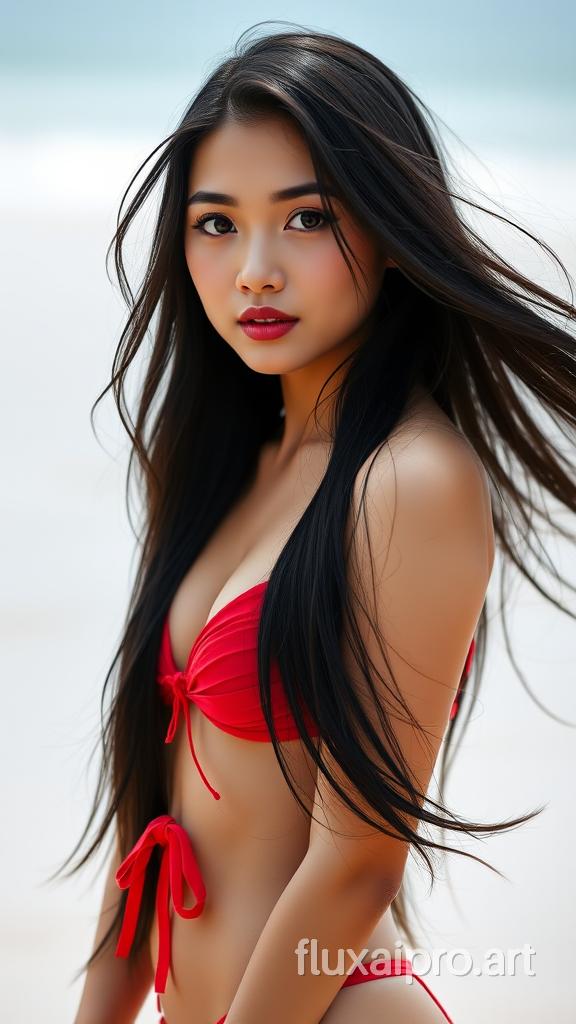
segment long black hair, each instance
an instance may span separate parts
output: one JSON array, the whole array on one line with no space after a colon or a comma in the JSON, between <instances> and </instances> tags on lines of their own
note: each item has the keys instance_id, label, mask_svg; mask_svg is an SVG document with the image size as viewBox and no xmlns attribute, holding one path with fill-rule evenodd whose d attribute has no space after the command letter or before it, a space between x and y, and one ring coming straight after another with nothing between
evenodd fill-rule
<instances>
[{"instance_id":1,"label":"long black hair","mask_svg":"<svg viewBox=\"0 0 576 1024\"><path fill-rule=\"evenodd\" d=\"M320 186L323 208L332 214L329 185L398 266L388 271L375 306L372 333L352 356L336 399L331 455L325 476L278 558L266 589L259 630L258 663L262 706L282 773L300 805L309 813L291 781L271 717L268 673L272 657L277 660L290 706L307 751L348 805L373 827L408 840L434 877L430 851L452 849L425 837L406 822L406 808L417 822L473 836L514 828L541 812L541 808L500 823L471 823L414 789L408 766L390 755L356 700L340 647L343 635L362 653L347 580L344 532L358 471L392 434L418 381L474 447L489 478L495 534L500 551L546 598L571 615L526 569L525 547L537 556L536 514L568 536L533 499L532 484L576 512L575 474L567 457L555 448L539 423L542 410L574 441L576 345L562 321L574 318L575 307L511 268L464 220L456 201L499 216L454 192L429 110L393 71L365 49L335 35L299 29L239 40L233 50L205 80L174 130L149 156L162 149L123 216L112 239L117 274L129 311L114 360L111 379L92 407L111 389L131 444L127 483L136 478L144 511L137 571L120 643L105 680L102 697L102 764L88 823L64 868L80 848L103 807L96 833L69 874L79 870L98 849L111 825L116 823L120 856L124 857L152 817L169 811L163 752L167 710L159 698L155 672L163 621L180 581L253 477L263 443L277 436L282 399L279 377L252 372L211 326L187 269L183 243L189 168L199 141L227 118L244 123L275 111L291 117L307 141ZM163 175L162 190L148 263L135 299L122 263L125 233ZM370 816L343 791L304 728L301 701L311 710L327 748L373 811ZM482 675L487 631L486 602L477 624L475 658L464 698L466 726ZM150 873L132 956L145 941L154 911L154 873ZM132 418L126 396L127 373L138 354L146 366ZM443 787L462 711L448 724L439 779ZM403 885L391 908L396 922L413 945ZM126 901L123 892L113 923L85 966L116 936ZM356 287L357 278L340 229L331 225ZM380 764L389 765L391 784L384 783ZM357 664L370 686L365 656ZM149 352L141 347L151 329L153 342ZM496 869L472 853L456 851Z\"/></svg>"}]
</instances>

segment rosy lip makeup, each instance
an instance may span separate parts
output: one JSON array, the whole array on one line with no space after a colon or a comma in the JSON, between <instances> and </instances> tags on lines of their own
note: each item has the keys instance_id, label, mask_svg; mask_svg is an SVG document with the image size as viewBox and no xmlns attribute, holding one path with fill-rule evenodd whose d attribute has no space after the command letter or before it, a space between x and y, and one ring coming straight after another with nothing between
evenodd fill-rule
<instances>
[{"instance_id":1,"label":"rosy lip makeup","mask_svg":"<svg viewBox=\"0 0 576 1024\"><path fill-rule=\"evenodd\" d=\"M298 322L298 320L280 321L281 320L271 323L257 323L249 321L240 322L239 325L247 336L254 340L273 340L282 336L292 329Z\"/></svg>"}]
</instances>

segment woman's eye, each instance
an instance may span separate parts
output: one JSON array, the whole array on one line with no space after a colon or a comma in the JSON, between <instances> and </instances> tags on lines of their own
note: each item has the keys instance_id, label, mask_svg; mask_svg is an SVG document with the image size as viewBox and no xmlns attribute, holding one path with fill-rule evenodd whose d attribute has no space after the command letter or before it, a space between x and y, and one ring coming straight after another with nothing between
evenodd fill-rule
<instances>
[{"instance_id":1,"label":"woman's eye","mask_svg":"<svg viewBox=\"0 0 576 1024\"><path fill-rule=\"evenodd\" d=\"M219 214L205 214L197 219L193 225L193 229L199 230L204 234L214 237L221 236L232 232L224 230L219 230L217 225L219 222L221 228L223 226L231 225L231 221L225 215ZM336 219L320 211L313 209L299 211L293 215L288 223L298 217L303 218L302 223L305 227L294 229L303 233L310 233L323 227ZM207 230L205 226L210 221L215 221L215 230ZM312 218L312 224L310 224L310 218Z\"/></svg>"},{"instance_id":2,"label":"woman's eye","mask_svg":"<svg viewBox=\"0 0 576 1024\"><path fill-rule=\"evenodd\" d=\"M297 217L302 217L305 230L305 233L310 233L311 230L316 230L328 223L331 218L322 212L314 209L300 211L292 216L291 220ZM313 222L315 218L320 218L320 224L317 223L310 225L309 218L312 218Z\"/></svg>"},{"instance_id":3,"label":"woman's eye","mask_svg":"<svg viewBox=\"0 0 576 1024\"><path fill-rule=\"evenodd\" d=\"M198 218L192 226L193 228L201 231L201 233L215 236L224 234L228 232L216 231L215 232L207 231L204 226L207 222L211 221L226 222L231 223L223 214L208 214Z\"/></svg>"}]
</instances>

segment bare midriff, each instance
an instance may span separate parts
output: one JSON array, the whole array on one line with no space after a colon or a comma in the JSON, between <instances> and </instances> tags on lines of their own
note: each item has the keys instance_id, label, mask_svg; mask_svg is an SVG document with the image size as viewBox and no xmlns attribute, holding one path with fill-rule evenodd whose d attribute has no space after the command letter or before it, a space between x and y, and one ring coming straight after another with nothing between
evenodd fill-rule
<instances>
[{"instance_id":1,"label":"bare midriff","mask_svg":"<svg viewBox=\"0 0 576 1024\"><path fill-rule=\"evenodd\" d=\"M203 912L196 918L186 920L171 910L171 968L164 993L160 997L163 1011L171 1024L189 1024L191 1006L201 1019L216 1020L227 1012L255 946L271 912L304 857L308 844L310 821L287 786L270 742L254 742L221 732L191 704L190 708L196 750L208 776L222 796L216 801L202 781L190 757L183 721L166 752L168 777L172 780L172 796L169 812L186 831L191 840L207 891ZM308 810L312 811L316 769L312 759L299 740L283 741L282 749L300 796ZM361 960L371 960L384 948L394 954L397 933L388 909L366 943L367 952ZM159 939L156 915L148 938L152 963L157 964ZM195 904L194 894L184 880L184 902L188 906Z\"/></svg>"}]
</instances>

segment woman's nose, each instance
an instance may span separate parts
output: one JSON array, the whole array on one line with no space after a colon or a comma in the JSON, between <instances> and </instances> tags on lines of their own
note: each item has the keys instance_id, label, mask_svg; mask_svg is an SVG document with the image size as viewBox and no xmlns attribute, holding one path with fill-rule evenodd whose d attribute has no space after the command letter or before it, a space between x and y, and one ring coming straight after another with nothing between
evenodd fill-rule
<instances>
[{"instance_id":1,"label":"woman's nose","mask_svg":"<svg viewBox=\"0 0 576 1024\"><path fill-rule=\"evenodd\" d=\"M284 286L285 275L274 259L271 252L266 250L261 246L254 247L247 253L237 276L237 284L238 288L257 292L267 287L278 289Z\"/></svg>"}]
</instances>

